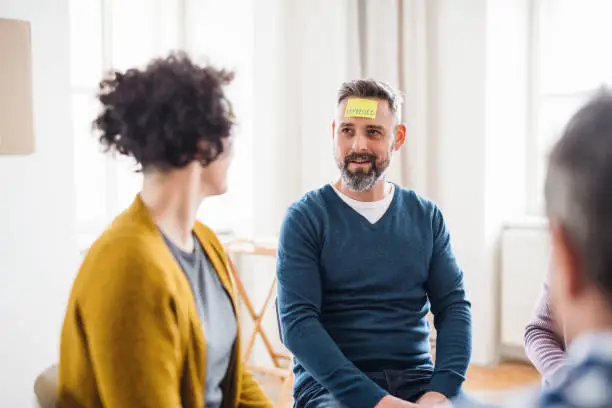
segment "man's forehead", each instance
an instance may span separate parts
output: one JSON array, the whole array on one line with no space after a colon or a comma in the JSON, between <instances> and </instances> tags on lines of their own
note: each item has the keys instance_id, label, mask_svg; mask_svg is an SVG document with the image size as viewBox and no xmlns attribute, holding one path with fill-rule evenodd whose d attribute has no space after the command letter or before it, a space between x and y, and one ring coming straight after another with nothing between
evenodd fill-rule
<instances>
[{"instance_id":1,"label":"man's forehead","mask_svg":"<svg viewBox=\"0 0 612 408\"><path fill-rule=\"evenodd\" d=\"M369 119L373 120L378 119L385 119L392 115L390 109L388 101L382 99L354 97L348 97L339 104L337 113L340 118L347 119Z\"/></svg>"},{"instance_id":2,"label":"man's forehead","mask_svg":"<svg viewBox=\"0 0 612 408\"><path fill-rule=\"evenodd\" d=\"M348 98L344 111L344 117L348 118L353 117L375 119L377 115L378 107L378 101L373 99L357 98Z\"/></svg>"},{"instance_id":3,"label":"man's forehead","mask_svg":"<svg viewBox=\"0 0 612 408\"><path fill-rule=\"evenodd\" d=\"M387 100L382 99L350 97L342 101L338 106L336 116L336 124L342 123L347 124L353 124L359 127L371 125L379 125L384 127L391 126L395 119L391 111ZM369 102L364 104L364 101ZM373 110L375 105L376 109Z\"/></svg>"}]
</instances>

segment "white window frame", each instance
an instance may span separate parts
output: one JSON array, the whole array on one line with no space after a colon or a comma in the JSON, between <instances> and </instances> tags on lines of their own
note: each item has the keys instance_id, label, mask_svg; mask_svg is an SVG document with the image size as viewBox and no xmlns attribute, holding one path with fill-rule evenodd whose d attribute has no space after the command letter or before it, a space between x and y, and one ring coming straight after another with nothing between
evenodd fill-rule
<instances>
[{"instance_id":1,"label":"white window frame","mask_svg":"<svg viewBox=\"0 0 612 408\"><path fill-rule=\"evenodd\" d=\"M526 209L527 215L532 216L542 215L539 209L541 200L541 193L538 187L538 181L537 177L538 171L539 134L538 129L539 107L539 79L540 75L539 52L540 51L539 24L540 12L538 4L538 0L530 0L529 5L529 23L528 27L529 31L528 35L529 43L529 57L528 90L529 94L527 110L528 120L528 131L526 145L526 160L527 168L525 181L526 191Z\"/></svg>"},{"instance_id":2,"label":"white window frame","mask_svg":"<svg viewBox=\"0 0 612 408\"><path fill-rule=\"evenodd\" d=\"M527 165L526 178L526 211L528 216L536 218L545 218L543 193L540 182L542 177L541 170L546 164L542 162L543 158L540 154L543 150L546 141L539 130L540 113L546 99L569 99L586 97L593 92L593 88L575 90L570 92L543 92L541 84L542 73L540 63L541 48L540 27L542 9L541 0L530 0L529 23L529 82L528 87L529 91L528 112L528 138L526 144L526 161Z\"/></svg>"}]
</instances>

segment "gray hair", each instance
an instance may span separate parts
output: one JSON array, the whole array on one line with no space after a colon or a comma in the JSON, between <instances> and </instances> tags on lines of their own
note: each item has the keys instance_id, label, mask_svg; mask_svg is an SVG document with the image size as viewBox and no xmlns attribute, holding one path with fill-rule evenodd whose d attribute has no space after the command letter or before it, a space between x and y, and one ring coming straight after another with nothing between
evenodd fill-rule
<instances>
[{"instance_id":1,"label":"gray hair","mask_svg":"<svg viewBox=\"0 0 612 408\"><path fill-rule=\"evenodd\" d=\"M567 236L570 244L580 257L584 267L585 278L599 287L612 303L612 91L602 88L582 107L576 112L567 125L561 137L551 152L545 184L546 211L550 219L558 223Z\"/></svg>"},{"instance_id":2,"label":"gray hair","mask_svg":"<svg viewBox=\"0 0 612 408\"><path fill-rule=\"evenodd\" d=\"M350 97L365 98L374 98L386 100L389 104L391 111L399 122L401 122L401 108L403 103L403 99L399 91L395 89L388 83L380 80L372 79L359 79L348 81L343 83L338 91L337 103L338 105L344 100Z\"/></svg>"}]
</instances>

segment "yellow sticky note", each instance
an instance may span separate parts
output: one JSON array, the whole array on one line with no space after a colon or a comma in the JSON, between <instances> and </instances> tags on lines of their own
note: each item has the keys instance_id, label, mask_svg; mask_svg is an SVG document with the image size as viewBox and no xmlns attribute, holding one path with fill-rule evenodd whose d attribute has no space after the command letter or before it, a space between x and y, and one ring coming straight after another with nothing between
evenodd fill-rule
<instances>
[{"instance_id":1,"label":"yellow sticky note","mask_svg":"<svg viewBox=\"0 0 612 408\"><path fill-rule=\"evenodd\" d=\"M344 117L359 117L368 118L372 119L377 117L376 116L378 102L374 100L359 98L350 98L347 102L345 113Z\"/></svg>"}]
</instances>

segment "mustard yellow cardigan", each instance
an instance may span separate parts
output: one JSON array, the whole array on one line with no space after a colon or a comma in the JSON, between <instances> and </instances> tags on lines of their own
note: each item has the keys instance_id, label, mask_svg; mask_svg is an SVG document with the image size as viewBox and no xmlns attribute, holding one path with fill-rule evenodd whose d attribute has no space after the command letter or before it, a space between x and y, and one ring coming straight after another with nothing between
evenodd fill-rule
<instances>
[{"instance_id":1,"label":"mustard yellow cardigan","mask_svg":"<svg viewBox=\"0 0 612 408\"><path fill-rule=\"evenodd\" d=\"M130 208L116 218L112 224L90 248L74 282L62 330L58 378L58 406L62 408L89 407L134 408L139 407L179 408L204 408L206 342L190 285L179 265L172 256L141 199L137 196ZM269 407L273 406L244 366L240 354L240 335L238 335L226 378L223 383L224 407ZM236 307L224 250L214 233L207 226L197 223L194 230Z\"/></svg>"}]
</instances>

